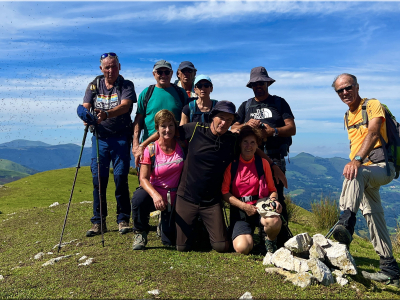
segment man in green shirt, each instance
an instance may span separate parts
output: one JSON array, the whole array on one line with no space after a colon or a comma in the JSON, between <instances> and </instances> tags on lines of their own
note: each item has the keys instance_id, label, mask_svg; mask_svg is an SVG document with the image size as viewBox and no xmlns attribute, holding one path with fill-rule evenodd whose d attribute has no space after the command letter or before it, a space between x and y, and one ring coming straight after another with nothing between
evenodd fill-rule
<instances>
[{"instance_id":1,"label":"man in green shirt","mask_svg":"<svg viewBox=\"0 0 400 300\"><path fill-rule=\"evenodd\" d=\"M132 152L136 159L143 152L139 151L138 152L140 135L143 128L142 140L145 140L156 131L154 121L154 117L157 112L163 109L169 110L174 114L177 121L180 122L181 114L184 105L188 104L188 97L186 91L182 88L175 85L170 82L173 74L173 71L170 63L164 60L160 60L153 66L153 75L157 83L146 88L140 93L137 105L137 110L134 123Z\"/></svg>"}]
</instances>

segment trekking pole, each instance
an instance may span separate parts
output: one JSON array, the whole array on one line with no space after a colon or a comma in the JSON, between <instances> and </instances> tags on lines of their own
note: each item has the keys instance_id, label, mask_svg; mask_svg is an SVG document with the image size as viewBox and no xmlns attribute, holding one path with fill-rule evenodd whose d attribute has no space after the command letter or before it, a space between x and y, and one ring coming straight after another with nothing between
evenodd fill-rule
<instances>
[{"instance_id":1,"label":"trekking pole","mask_svg":"<svg viewBox=\"0 0 400 300\"><path fill-rule=\"evenodd\" d=\"M96 153L98 177L98 187L99 191L100 209L100 223L102 240L101 241L104 248L104 240L103 223L102 204L101 186L100 167L99 154L99 150L98 135L97 128L95 128L96 146Z\"/></svg>"},{"instance_id":2,"label":"trekking pole","mask_svg":"<svg viewBox=\"0 0 400 300\"><path fill-rule=\"evenodd\" d=\"M329 231L325 237L325 238L329 239L331 235L332 235L334 230L338 224L339 222L339 221L334 224L334 225Z\"/></svg>"},{"instance_id":3,"label":"trekking pole","mask_svg":"<svg viewBox=\"0 0 400 300\"><path fill-rule=\"evenodd\" d=\"M75 176L74 179L68 204L67 209L64 220L64 222L60 239L57 252L59 253L61 247L63 235L65 228L68 215L70 206L72 199L73 194L76 181L79 168L80 168L80 164L85 143L88 131L89 125L90 124L86 124L83 137L82 144L78 161L76 168Z\"/></svg>"}]
</instances>

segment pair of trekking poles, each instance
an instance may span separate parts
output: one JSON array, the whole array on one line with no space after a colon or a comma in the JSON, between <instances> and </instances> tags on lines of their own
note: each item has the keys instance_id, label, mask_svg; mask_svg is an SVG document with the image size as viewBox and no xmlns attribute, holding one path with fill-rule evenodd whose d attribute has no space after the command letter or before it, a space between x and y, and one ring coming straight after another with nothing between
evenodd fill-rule
<instances>
[{"instance_id":1,"label":"pair of trekking poles","mask_svg":"<svg viewBox=\"0 0 400 300\"><path fill-rule=\"evenodd\" d=\"M98 185L100 205L100 216L101 238L102 236L101 242L104 248L103 216L102 211L101 179L100 181L100 169L99 148L97 126L97 116L89 112L86 108L81 105L79 105L77 109L77 114L86 124L85 128L79 157L76 169L75 175L67 208L65 216L64 221L57 252L59 252L62 246L62 240L65 228L70 207L78 172L86 139L89 128L91 125L94 130L95 136L96 138L96 157L97 167Z\"/></svg>"}]
</instances>

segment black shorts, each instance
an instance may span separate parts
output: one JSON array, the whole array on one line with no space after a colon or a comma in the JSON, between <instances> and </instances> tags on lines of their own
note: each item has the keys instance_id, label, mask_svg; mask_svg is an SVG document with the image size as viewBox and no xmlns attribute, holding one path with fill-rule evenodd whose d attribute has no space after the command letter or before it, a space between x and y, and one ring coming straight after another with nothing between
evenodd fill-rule
<instances>
[{"instance_id":1,"label":"black shorts","mask_svg":"<svg viewBox=\"0 0 400 300\"><path fill-rule=\"evenodd\" d=\"M257 228L261 223L261 217L258 213L249 217L246 212L236 207L231 205L230 212L230 225L232 233L232 242L237 236L247 234L253 235L256 226Z\"/></svg>"}]
</instances>

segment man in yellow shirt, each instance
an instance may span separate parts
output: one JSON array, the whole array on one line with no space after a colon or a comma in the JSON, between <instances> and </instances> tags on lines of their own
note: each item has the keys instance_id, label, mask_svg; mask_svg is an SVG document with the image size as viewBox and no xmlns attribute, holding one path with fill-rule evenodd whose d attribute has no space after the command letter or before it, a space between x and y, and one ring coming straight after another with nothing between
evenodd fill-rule
<instances>
[{"instance_id":1,"label":"man in yellow shirt","mask_svg":"<svg viewBox=\"0 0 400 300\"><path fill-rule=\"evenodd\" d=\"M399 279L400 271L392 252L392 245L384 217L384 213L379 193L380 186L385 185L392 181L395 175L394 163L389 160L390 175L388 175L380 136L387 142L385 112L379 101L375 99L368 100L366 107L368 123L363 125L362 105L366 102L366 98L362 99L359 95L359 86L354 75L344 73L336 77L332 85L340 98L350 108L345 121L347 127L351 150L350 157L351 161L344 167L343 174L345 178L340 199L340 208L342 212L338 224L332 233L336 240L347 245L351 243L356 221L356 212L360 209L368 224L371 241L376 252L380 257L380 272L374 273L362 272L363 276L372 280L384 282L399 287Z\"/></svg>"}]
</instances>

